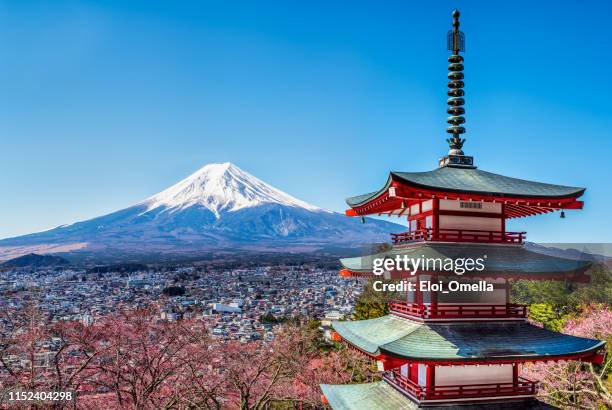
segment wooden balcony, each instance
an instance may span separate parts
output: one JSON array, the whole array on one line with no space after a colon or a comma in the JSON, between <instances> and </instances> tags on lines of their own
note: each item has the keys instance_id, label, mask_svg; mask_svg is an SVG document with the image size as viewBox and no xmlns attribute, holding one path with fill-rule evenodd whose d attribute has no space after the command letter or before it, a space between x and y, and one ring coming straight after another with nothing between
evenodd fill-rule
<instances>
[{"instance_id":1,"label":"wooden balcony","mask_svg":"<svg viewBox=\"0 0 612 410\"><path fill-rule=\"evenodd\" d=\"M515 304L450 304L443 303L437 304L420 304L394 300L389 303L390 311L399 315L420 319L484 319L507 318L526 318L527 314L527 308L525 305Z\"/></svg>"},{"instance_id":2,"label":"wooden balcony","mask_svg":"<svg viewBox=\"0 0 612 410\"><path fill-rule=\"evenodd\" d=\"M391 234L391 238L394 244L428 241L459 242L478 243L492 243L515 244L522 244L526 238L526 232L508 232L475 230L447 229L435 230L431 228L424 228L418 230L394 234Z\"/></svg>"},{"instance_id":3,"label":"wooden balcony","mask_svg":"<svg viewBox=\"0 0 612 410\"><path fill-rule=\"evenodd\" d=\"M505 383L492 383L457 385L430 386L421 386L405 377L401 375L399 369L395 369L384 374L384 379L399 390L411 396L420 402L433 401L476 399L516 396L532 396L536 394L537 388L537 383L521 377L519 377L516 383L509 382Z\"/></svg>"}]
</instances>

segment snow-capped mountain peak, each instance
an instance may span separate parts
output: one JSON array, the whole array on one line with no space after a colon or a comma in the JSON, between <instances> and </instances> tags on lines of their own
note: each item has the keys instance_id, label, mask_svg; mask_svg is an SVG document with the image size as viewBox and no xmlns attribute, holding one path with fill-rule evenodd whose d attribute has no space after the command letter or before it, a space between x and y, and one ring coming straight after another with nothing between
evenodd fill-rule
<instances>
[{"instance_id":1,"label":"snow-capped mountain peak","mask_svg":"<svg viewBox=\"0 0 612 410\"><path fill-rule=\"evenodd\" d=\"M267 204L277 204L305 209L311 211L325 211L313 205L309 204L273 187L229 162L208 164L180 182L142 202L147 208L146 212L161 207L167 208L171 212L198 205L207 208L219 218L222 213Z\"/></svg>"},{"instance_id":2,"label":"snow-capped mountain peak","mask_svg":"<svg viewBox=\"0 0 612 410\"><path fill-rule=\"evenodd\" d=\"M229 163L207 165L188 177L167 189L137 204L87 220L65 225L43 232L0 240L0 260L31 253L71 253L78 257L97 258L116 261L158 258L167 261L166 256L179 257L209 256L218 251L223 253L244 251L255 252L318 252L329 246L336 248L387 241L389 232L397 232L404 227L384 221L370 220L364 225L356 218L348 218L343 214L327 211L297 199L269 185Z\"/></svg>"}]
</instances>

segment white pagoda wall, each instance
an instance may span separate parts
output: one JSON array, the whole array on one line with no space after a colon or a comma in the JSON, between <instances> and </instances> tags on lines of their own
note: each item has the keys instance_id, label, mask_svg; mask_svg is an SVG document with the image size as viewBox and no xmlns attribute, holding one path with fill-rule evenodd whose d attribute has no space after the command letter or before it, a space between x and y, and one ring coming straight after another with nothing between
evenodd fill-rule
<instances>
[{"instance_id":1,"label":"white pagoda wall","mask_svg":"<svg viewBox=\"0 0 612 410\"><path fill-rule=\"evenodd\" d=\"M420 206L417 204L412 205L409 210L409 215L413 216L418 214L422 212L426 212L432 210L433 206L433 202L432 200L428 200L423 202L422 202Z\"/></svg>"},{"instance_id":2,"label":"white pagoda wall","mask_svg":"<svg viewBox=\"0 0 612 410\"><path fill-rule=\"evenodd\" d=\"M469 229L491 231L502 231L502 206L500 203L478 202L470 202L451 200L440 200L438 208L442 211L459 211L474 214L474 216L439 215L439 229ZM500 218L479 217L478 213L500 214ZM478 208L473 208L469 206L478 206Z\"/></svg>"},{"instance_id":3,"label":"white pagoda wall","mask_svg":"<svg viewBox=\"0 0 612 410\"><path fill-rule=\"evenodd\" d=\"M467 230L471 229L475 230L494 231L502 232L502 219L500 218L479 217L447 215L439 215L439 229L456 229Z\"/></svg>"},{"instance_id":4,"label":"white pagoda wall","mask_svg":"<svg viewBox=\"0 0 612 410\"><path fill-rule=\"evenodd\" d=\"M450 385L458 385L500 383L511 383L513 379L512 365L508 364L502 364L498 365L483 365L477 366L473 365L461 366L438 366L435 370L435 386ZM419 367L419 384L421 375Z\"/></svg>"},{"instance_id":5,"label":"white pagoda wall","mask_svg":"<svg viewBox=\"0 0 612 410\"><path fill-rule=\"evenodd\" d=\"M422 364L418 364L418 384L422 386L426 386L426 365Z\"/></svg>"},{"instance_id":6,"label":"white pagoda wall","mask_svg":"<svg viewBox=\"0 0 612 410\"><path fill-rule=\"evenodd\" d=\"M505 289L495 289L491 292L451 292L445 293L439 292L437 302L440 304L446 303L459 304L463 303L470 304L506 304L506 293Z\"/></svg>"},{"instance_id":7,"label":"white pagoda wall","mask_svg":"<svg viewBox=\"0 0 612 410\"><path fill-rule=\"evenodd\" d=\"M502 213L501 203L480 202L480 208L472 208L462 207L461 205L465 201L449 200L445 200L441 199L439 203L439 209L442 210L472 212L476 213L480 212L493 213Z\"/></svg>"}]
</instances>

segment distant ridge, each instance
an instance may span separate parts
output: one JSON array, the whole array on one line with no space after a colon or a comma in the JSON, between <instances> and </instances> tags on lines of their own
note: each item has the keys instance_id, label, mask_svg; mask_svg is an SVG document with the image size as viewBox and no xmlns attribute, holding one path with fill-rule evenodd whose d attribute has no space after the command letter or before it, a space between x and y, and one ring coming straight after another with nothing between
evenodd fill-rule
<instances>
[{"instance_id":1,"label":"distant ridge","mask_svg":"<svg viewBox=\"0 0 612 410\"><path fill-rule=\"evenodd\" d=\"M51 255L42 255L31 253L22 256L5 261L0 266L7 268L39 267L46 267L65 266L70 264L70 262L62 257Z\"/></svg>"},{"instance_id":2,"label":"distant ridge","mask_svg":"<svg viewBox=\"0 0 612 410\"><path fill-rule=\"evenodd\" d=\"M530 250L536 252L559 257L578 260L586 260L607 265L608 266L612 266L612 257L607 255L597 253L597 250L604 252L606 247L608 251L612 248L611 244L595 244L579 243L569 244L553 243L549 244L545 243L540 243L526 242L525 247Z\"/></svg>"}]
</instances>

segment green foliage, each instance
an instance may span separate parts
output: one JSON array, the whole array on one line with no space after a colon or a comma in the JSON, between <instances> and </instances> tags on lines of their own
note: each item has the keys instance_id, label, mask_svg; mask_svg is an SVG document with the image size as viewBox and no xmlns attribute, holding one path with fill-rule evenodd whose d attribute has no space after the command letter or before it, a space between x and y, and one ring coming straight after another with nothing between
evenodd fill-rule
<instances>
[{"instance_id":1,"label":"green foliage","mask_svg":"<svg viewBox=\"0 0 612 410\"><path fill-rule=\"evenodd\" d=\"M268 313L261 316L260 320L262 323L273 324L278 324L287 322L288 320L286 317L282 316L278 317L278 318L271 314L272 313Z\"/></svg>"},{"instance_id":2,"label":"green foliage","mask_svg":"<svg viewBox=\"0 0 612 410\"><path fill-rule=\"evenodd\" d=\"M359 320L377 318L389 314L389 308L388 304L391 299L398 299L403 297L399 292L378 292L373 289L373 281L379 281L388 282L379 277L370 279L369 283L365 283L363 292L356 301L355 306L355 312L352 318ZM383 253L391 249L393 245L386 243L376 244L373 250L374 253Z\"/></svg>"},{"instance_id":3,"label":"green foliage","mask_svg":"<svg viewBox=\"0 0 612 410\"><path fill-rule=\"evenodd\" d=\"M512 283L511 297L513 302L529 305L529 318L542 324L545 328L555 331L560 331L567 320L580 313L583 307L587 305L597 304L612 305L612 271L605 265L597 264L592 267L589 272L591 276L590 282L585 284L550 280L543 281L531 280L519 280Z\"/></svg>"},{"instance_id":4,"label":"green foliage","mask_svg":"<svg viewBox=\"0 0 612 410\"><path fill-rule=\"evenodd\" d=\"M558 332L562 330L565 320L565 315L561 313L561 310L554 308L551 304L539 303L529 305L529 318L543 324L546 329Z\"/></svg>"},{"instance_id":5,"label":"green foliage","mask_svg":"<svg viewBox=\"0 0 612 410\"><path fill-rule=\"evenodd\" d=\"M591 282L587 285L578 286L577 289L568 296L568 301L570 305L574 306L586 304L604 304L609 306L612 305L612 270L604 265L597 265L591 269Z\"/></svg>"},{"instance_id":6,"label":"green foliage","mask_svg":"<svg viewBox=\"0 0 612 410\"><path fill-rule=\"evenodd\" d=\"M545 280L546 281L530 280L520 280L512 282L512 291L511 295L514 303L527 304L527 305L536 304L547 304L557 306L566 306L570 292L569 292L565 283L561 281Z\"/></svg>"},{"instance_id":7,"label":"green foliage","mask_svg":"<svg viewBox=\"0 0 612 410\"><path fill-rule=\"evenodd\" d=\"M367 301L359 301L359 299L356 303L355 308L354 318L358 320L367 319L371 319L380 317L389 314L389 308L387 302Z\"/></svg>"},{"instance_id":8,"label":"green foliage","mask_svg":"<svg viewBox=\"0 0 612 410\"><path fill-rule=\"evenodd\" d=\"M315 350L319 352L328 352L337 349L335 342L328 342L324 337L324 335L321 329L321 322L318 320L310 320L303 326L303 330L306 336L306 339L310 341L310 347Z\"/></svg>"},{"instance_id":9,"label":"green foliage","mask_svg":"<svg viewBox=\"0 0 612 410\"><path fill-rule=\"evenodd\" d=\"M320 331L321 321L313 319L314 320L309 320L306 325L306 329L313 332L320 333L322 336L322 332Z\"/></svg>"},{"instance_id":10,"label":"green foliage","mask_svg":"<svg viewBox=\"0 0 612 410\"><path fill-rule=\"evenodd\" d=\"M371 319L383 316L389 314L389 308L388 304L391 299L405 299L405 295L399 292L379 292L374 290L372 285L373 285L374 280L378 281L383 279L377 278L376 279L372 279L366 284L364 286L364 290L363 292L356 301L355 308L354 319L360 320L365 319Z\"/></svg>"}]
</instances>

